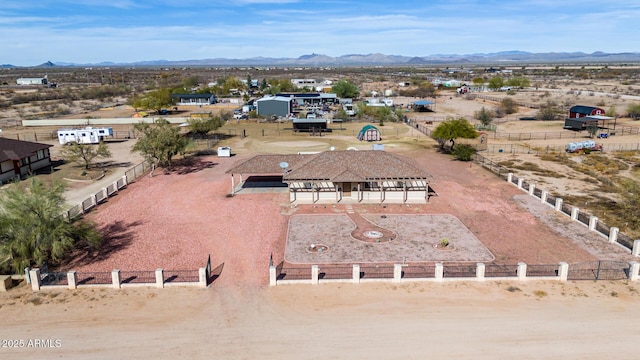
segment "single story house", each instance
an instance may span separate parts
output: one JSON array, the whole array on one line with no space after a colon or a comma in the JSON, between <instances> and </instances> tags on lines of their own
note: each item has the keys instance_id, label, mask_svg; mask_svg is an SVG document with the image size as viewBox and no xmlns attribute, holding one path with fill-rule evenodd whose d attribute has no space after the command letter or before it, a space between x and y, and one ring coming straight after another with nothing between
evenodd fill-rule
<instances>
[{"instance_id":1,"label":"single story house","mask_svg":"<svg viewBox=\"0 0 640 360\"><path fill-rule=\"evenodd\" d=\"M569 111L569 118L578 118L590 116L604 116L607 112L603 109L596 107L580 105L576 105L571 107Z\"/></svg>"},{"instance_id":2,"label":"single story house","mask_svg":"<svg viewBox=\"0 0 640 360\"><path fill-rule=\"evenodd\" d=\"M23 177L40 169L51 166L50 154L49 149L54 145L11 139L0 137L0 183L8 182L14 179Z\"/></svg>"},{"instance_id":3,"label":"single story house","mask_svg":"<svg viewBox=\"0 0 640 360\"><path fill-rule=\"evenodd\" d=\"M216 103L216 98L214 94L172 94L171 97L176 100L177 105L210 105Z\"/></svg>"},{"instance_id":4,"label":"single story house","mask_svg":"<svg viewBox=\"0 0 640 360\"><path fill-rule=\"evenodd\" d=\"M257 155L244 161L227 171L232 177L232 193L235 193L234 174L240 174L240 183L242 183L242 175L281 176L282 182L287 185L290 203L338 203L342 202L393 203L427 203L430 196L435 194L429 185L431 175L422 169L412 164L410 160L384 151L369 150L359 151L347 150L345 151L327 151L313 154L281 155Z\"/></svg>"},{"instance_id":5,"label":"single story house","mask_svg":"<svg viewBox=\"0 0 640 360\"><path fill-rule=\"evenodd\" d=\"M263 116L268 117L272 116L281 117L285 117L293 112L293 97L275 96L266 96L262 98L255 101L256 109L257 114Z\"/></svg>"}]
</instances>

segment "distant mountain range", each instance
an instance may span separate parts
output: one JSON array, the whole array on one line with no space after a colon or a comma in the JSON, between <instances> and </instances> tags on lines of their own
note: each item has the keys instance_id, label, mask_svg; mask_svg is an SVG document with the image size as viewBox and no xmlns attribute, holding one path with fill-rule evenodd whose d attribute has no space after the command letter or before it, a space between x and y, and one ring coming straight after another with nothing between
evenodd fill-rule
<instances>
[{"instance_id":1,"label":"distant mountain range","mask_svg":"<svg viewBox=\"0 0 640 360\"><path fill-rule=\"evenodd\" d=\"M521 51L503 51L505 52L467 54L463 55L453 54L438 54L416 57L412 57L397 55L387 55L379 53L365 54L350 54L334 57L315 53L301 56L297 58L279 58L257 57L241 59L217 58L208 59L171 61L165 60L155 60L126 63L107 62L93 63L46 62L34 67L95 66L113 67L118 66L149 67L166 66L354 66L397 65L447 65L500 64L569 63L631 63L640 62L640 53L636 52L613 53L595 52L591 53L575 52L565 52L533 53ZM17 67L9 64L0 65L0 68Z\"/></svg>"}]
</instances>

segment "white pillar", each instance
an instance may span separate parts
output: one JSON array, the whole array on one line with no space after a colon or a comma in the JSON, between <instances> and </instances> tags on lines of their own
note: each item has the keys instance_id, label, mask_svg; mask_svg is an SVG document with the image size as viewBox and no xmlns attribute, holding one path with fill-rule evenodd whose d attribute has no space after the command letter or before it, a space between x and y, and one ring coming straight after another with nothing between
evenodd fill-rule
<instances>
[{"instance_id":1,"label":"white pillar","mask_svg":"<svg viewBox=\"0 0 640 360\"><path fill-rule=\"evenodd\" d=\"M125 174L122 178L123 184L124 186L128 185L127 178ZM117 186L116 187L117 189Z\"/></svg>"},{"instance_id":2,"label":"white pillar","mask_svg":"<svg viewBox=\"0 0 640 360\"><path fill-rule=\"evenodd\" d=\"M393 282L399 282L401 281L402 273L402 264L394 264L394 273Z\"/></svg>"},{"instance_id":3,"label":"white pillar","mask_svg":"<svg viewBox=\"0 0 640 360\"><path fill-rule=\"evenodd\" d=\"M115 269L115 270L112 271L112 287L115 289L119 289L121 288L120 275L120 270Z\"/></svg>"},{"instance_id":4,"label":"white pillar","mask_svg":"<svg viewBox=\"0 0 640 360\"><path fill-rule=\"evenodd\" d=\"M319 270L318 265L312 265L311 270L312 274L311 275L312 284L317 285L319 282Z\"/></svg>"},{"instance_id":5,"label":"white pillar","mask_svg":"<svg viewBox=\"0 0 640 360\"><path fill-rule=\"evenodd\" d=\"M529 184L528 194L532 196L534 196L535 186L535 184Z\"/></svg>"},{"instance_id":6,"label":"white pillar","mask_svg":"<svg viewBox=\"0 0 640 360\"><path fill-rule=\"evenodd\" d=\"M512 183L513 177L513 173L508 173L507 176L507 181L510 183Z\"/></svg>"},{"instance_id":7,"label":"white pillar","mask_svg":"<svg viewBox=\"0 0 640 360\"><path fill-rule=\"evenodd\" d=\"M119 189L118 190L118 185L117 180L115 183L114 181L112 185L114 189L114 193L117 193Z\"/></svg>"},{"instance_id":8,"label":"white pillar","mask_svg":"<svg viewBox=\"0 0 640 360\"><path fill-rule=\"evenodd\" d=\"M640 263L639 263L635 261L630 261L632 262L629 262L630 267L629 268L629 272L628 276L629 280L633 281L637 281L639 279Z\"/></svg>"},{"instance_id":9,"label":"white pillar","mask_svg":"<svg viewBox=\"0 0 640 360\"><path fill-rule=\"evenodd\" d=\"M435 279L439 281L443 281L443 278L444 268L442 263L436 263L435 268Z\"/></svg>"},{"instance_id":10,"label":"white pillar","mask_svg":"<svg viewBox=\"0 0 640 360\"><path fill-rule=\"evenodd\" d=\"M572 207L571 215L571 219L575 221L578 219L579 210L580 209L576 207Z\"/></svg>"},{"instance_id":11,"label":"white pillar","mask_svg":"<svg viewBox=\"0 0 640 360\"><path fill-rule=\"evenodd\" d=\"M277 277L276 268L274 265L270 265L272 266L269 266L269 285L272 286L276 286L277 284Z\"/></svg>"},{"instance_id":12,"label":"white pillar","mask_svg":"<svg viewBox=\"0 0 640 360\"><path fill-rule=\"evenodd\" d=\"M640 256L640 240L634 240L633 246L632 253L633 256L638 257Z\"/></svg>"},{"instance_id":13,"label":"white pillar","mask_svg":"<svg viewBox=\"0 0 640 360\"><path fill-rule=\"evenodd\" d=\"M524 180L523 178L519 178L517 182L517 184L518 188L522 189L523 188L523 184Z\"/></svg>"},{"instance_id":14,"label":"white pillar","mask_svg":"<svg viewBox=\"0 0 640 360\"><path fill-rule=\"evenodd\" d=\"M206 268L199 268L198 272L199 276L199 287L204 288L206 288L208 284L208 282Z\"/></svg>"},{"instance_id":15,"label":"white pillar","mask_svg":"<svg viewBox=\"0 0 640 360\"><path fill-rule=\"evenodd\" d=\"M589 221L589 229L590 231L594 231L596 228L596 226L598 219L596 216L590 216Z\"/></svg>"},{"instance_id":16,"label":"white pillar","mask_svg":"<svg viewBox=\"0 0 640 360\"><path fill-rule=\"evenodd\" d=\"M71 289L77 289L77 275L76 271L69 271L68 273L67 271L68 288Z\"/></svg>"},{"instance_id":17,"label":"white pillar","mask_svg":"<svg viewBox=\"0 0 640 360\"><path fill-rule=\"evenodd\" d=\"M558 274L560 281L567 281L568 277L568 273L569 267L568 263L564 262L560 262L558 272Z\"/></svg>"},{"instance_id":18,"label":"white pillar","mask_svg":"<svg viewBox=\"0 0 640 360\"><path fill-rule=\"evenodd\" d=\"M563 199L561 198L556 198L555 209L557 211L561 211L562 209Z\"/></svg>"},{"instance_id":19,"label":"white pillar","mask_svg":"<svg viewBox=\"0 0 640 360\"><path fill-rule=\"evenodd\" d=\"M30 269L30 276L32 291L39 291L40 289L40 268Z\"/></svg>"},{"instance_id":20,"label":"white pillar","mask_svg":"<svg viewBox=\"0 0 640 360\"><path fill-rule=\"evenodd\" d=\"M476 272L476 278L479 280L485 280L485 264L483 263L477 263Z\"/></svg>"},{"instance_id":21,"label":"white pillar","mask_svg":"<svg viewBox=\"0 0 640 360\"><path fill-rule=\"evenodd\" d=\"M611 227L610 230L608 239L609 241L609 243L615 243L617 240L618 234L619 232L619 228L615 227Z\"/></svg>"},{"instance_id":22,"label":"white pillar","mask_svg":"<svg viewBox=\"0 0 640 360\"><path fill-rule=\"evenodd\" d=\"M542 203L546 203L547 195L548 197L548 192L546 190L542 190L541 194L541 198L540 198Z\"/></svg>"},{"instance_id":23,"label":"white pillar","mask_svg":"<svg viewBox=\"0 0 640 360\"><path fill-rule=\"evenodd\" d=\"M231 174L231 195L233 196L235 193L235 182L233 174Z\"/></svg>"},{"instance_id":24,"label":"white pillar","mask_svg":"<svg viewBox=\"0 0 640 360\"><path fill-rule=\"evenodd\" d=\"M92 206L96 206L97 204L97 198L95 194L93 194L92 196L91 194Z\"/></svg>"},{"instance_id":25,"label":"white pillar","mask_svg":"<svg viewBox=\"0 0 640 360\"><path fill-rule=\"evenodd\" d=\"M527 264L523 262L519 262L518 264L517 271L517 276L519 280L526 280Z\"/></svg>"},{"instance_id":26,"label":"white pillar","mask_svg":"<svg viewBox=\"0 0 640 360\"><path fill-rule=\"evenodd\" d=\"M355 283L360 283L360 265L358 264L353 264L352 277L352 282Z\"/></svg>"},{"instance_id":27,"label":"white pillar","mask_svg":"<svg viewBox=\"0 0 640 360\"><path fill-rule=\"evenodd\" d=\"M164 286L164 284L163 269L161 268L157 269L156 269L155 273L156 287L161 288L165 287Z\"/></svg>"}]
</instances>

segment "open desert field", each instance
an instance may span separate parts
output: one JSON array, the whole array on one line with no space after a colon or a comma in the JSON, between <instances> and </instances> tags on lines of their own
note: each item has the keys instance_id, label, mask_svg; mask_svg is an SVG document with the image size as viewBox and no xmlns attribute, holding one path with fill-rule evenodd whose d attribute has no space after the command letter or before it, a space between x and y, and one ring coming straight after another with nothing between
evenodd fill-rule
<instances>
[{"instance_id":1,"label":"open desert field","mask_svg":"<svg viewBox=\"0 0 640 360\"><path fill-rule=\"evenodd\" d=\"M161 359L213 357L227 359L419 359L431 358L476 359L530 359L560 357L568 359L636 358L640 335L636 305L640 297L640 284L624 281L431 282L404 284L378 283L268 286L268 262L314 263L294 250L332 235L314 225L338 226L333 233L346 230L334 220L351 212L370 220L386 214L385 222L405 242L391 241L388 257L357 258L357 248L341 248L342 253L350 256L332 261L399 262L402 256L413 262L436 261L556 264L600 259L635 260L628 252L560 216L476 164L459 162L435 150L436 143L418 131L402 123L385 123L381 128L385 150L404 157L433 175L432 186L438 194L427 204L413 205L292 206L284 193L242 192L230 198L231 176L225 170L257 153L288 153L371 148L371 144L359 142L354 136L365 123L331 124L336 130L326 137L291 133L283 123L230 122L219 130L222 145L230 146L235 156L228 158L204 156L168 171L140 179L88 215L107 234L104 252L76 253L62 270L92 271L174 269L193 269L204 266L209 254L215 267L222 269L219 277L206 289L170 287L165 289L131 288L118 290L86 287L78 290L49 290L33 293L24 285L0 295L0 317L4 318L0 333L0 358L89 358L102 359L152 357ZM428 251L406 254L428 229L433 216L432 226L457 226L461 247L473 247L464 257L430 259ZM449 116L472 117L474 112L493 103L453 96L439 98L436 113L408 114L413 120L438 122ZM560 131L558 122L523 122L515 119L536 112L523 107L510 118L496 121L500 132ZM544 189L580 194L592 191L592 185L579 179L544 177L521 170ZM614 87L606 85L601 91L576 100L617 102L619 110L632 100L605 95ZM546 163L534 154L487 154L495 161ZM127 151L134 140L119 143L117 151L121 163L136 163L140 157ZM97 183L73 186L67 196L75 201L92 192ZM74 116L110 116L116 109L89 112ZM609 140L633 143L639 139L621 136ZM579 85L571 84L556 96L576 97L566 92ZM296 223L296 219L313 217L323 220ZM429 244L443 236L434 230ZM528 100L539 94L518 94ZM14 127L4 134L23 131ZM545 146L546 142L527 145Z\"/></svg>"}]
</instances>

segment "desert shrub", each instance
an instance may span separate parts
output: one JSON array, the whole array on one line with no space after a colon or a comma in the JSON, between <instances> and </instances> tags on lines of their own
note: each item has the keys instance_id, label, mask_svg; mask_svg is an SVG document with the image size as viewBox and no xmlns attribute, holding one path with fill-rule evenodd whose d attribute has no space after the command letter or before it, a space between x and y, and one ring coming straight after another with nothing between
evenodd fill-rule
<instances>
[{"instance_id":1,"label":"desert shrub","mask_svg":"<svg viewBox=\"0 0 640 360\"><path fill-rule=\"evenodd\" d=\"M458 160L463 161L470 161L472 156L475 152L476 150L472 146L465 144L460 144L453 149L452 153L454 157Z\"/></svg>"}]
</instances>

